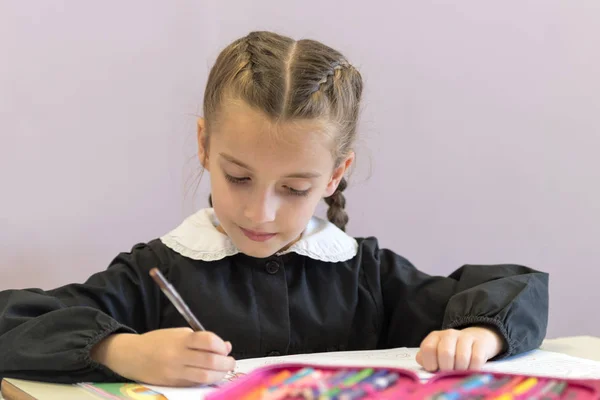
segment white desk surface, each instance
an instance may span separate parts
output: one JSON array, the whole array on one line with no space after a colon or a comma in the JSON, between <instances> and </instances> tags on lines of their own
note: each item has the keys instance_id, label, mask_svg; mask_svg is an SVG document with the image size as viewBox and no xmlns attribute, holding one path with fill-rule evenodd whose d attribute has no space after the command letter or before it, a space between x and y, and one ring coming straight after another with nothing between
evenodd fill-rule
<instances>
[{"instance_id":1,"label":"white desk surface","mask_svg":"<svg viewBox=\"0 0 600 400\"><path fill-rule=\"evenodd\" d=\"M553 339L549 339L545 340L540 348L543 350L550 351L593 360L600 361L600 337L584 336L578 336L574 337L568 337Z\"/></svg>"},{"instance_id":2,"label":"white desk surface","mask_svg":"<svg viewBox=\"0 0 600 400\"><path fill-rule=\"evenodd\" d=\"M79 388L69 385L63 385L43 383L13 379L10 379L11 383L29 394L34 398L42 400L88 400L97 399L97 397ZM545 340L540 348L543 350L561 353L569 355L593 360L600 361L600 338L589 336L578 336Z\"/></svg>"}]
</instances>

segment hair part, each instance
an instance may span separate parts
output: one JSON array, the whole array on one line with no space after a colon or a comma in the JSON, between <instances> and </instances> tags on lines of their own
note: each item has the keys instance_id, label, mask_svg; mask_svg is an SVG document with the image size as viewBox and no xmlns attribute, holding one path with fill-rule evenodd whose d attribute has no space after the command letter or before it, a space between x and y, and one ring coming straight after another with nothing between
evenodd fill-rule
<instances>
[{"instance_id":1,"label":"hair part","mask_svg":"<svg viewBox=\"0 0 600 400\"><path fill-rule=\"evenodd\" d=\"M332 155L337 168L352 151L355 140L363 86L361 74L351 65L341 53L317 41L306 39L296 41L290 38L270 32L253 32L233 42L220 53L210 72L204 96L204 113L206 132L205 148L208 152L211 129L217 121L224 102L240 99L250 106L261 111L274 121L283 122L298 120L320 119L333 127L335 134ZM348 184L343 177L337 190L325 200L329 207L327 214L329 220L344 231L349 217L345 211L345 199L342 193ZM212 200L209 195L209 203L212 207Z\"/></svg>"}]
</instances>

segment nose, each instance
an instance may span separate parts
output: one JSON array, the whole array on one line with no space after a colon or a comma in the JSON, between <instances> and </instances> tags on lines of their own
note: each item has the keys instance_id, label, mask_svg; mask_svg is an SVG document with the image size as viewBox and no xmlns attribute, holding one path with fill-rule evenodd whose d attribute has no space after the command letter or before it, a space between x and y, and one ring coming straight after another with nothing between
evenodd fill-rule
<instances>
[{"instance_id":1,"label":"nose","mask_svg":"<svg viewBox=\"0 0 600 400\"><path fill-rule=\"evenodd\" d=\"M258 225L274 221L277 213L278 204L278 200L275 194L265 189L253 190L249 197L246 200L244 206L244 216L255 225Z\"/></svg>"}]
</instances>

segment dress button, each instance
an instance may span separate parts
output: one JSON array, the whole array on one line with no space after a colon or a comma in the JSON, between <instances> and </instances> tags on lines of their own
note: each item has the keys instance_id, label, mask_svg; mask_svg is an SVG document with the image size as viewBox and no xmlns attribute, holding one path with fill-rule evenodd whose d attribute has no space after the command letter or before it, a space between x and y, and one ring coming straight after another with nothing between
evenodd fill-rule
<instances>
[{"instance_id":1,"label":"dress button","mask_svg":"<svg viewBox=\"0 0 600 400\"><path fill-rule=\"evenodd\" d=\"M277 261L271 260L266 263L266 267L265 268L267 273L271 274L275 274L279 271L280 267L279 263Z\"/></svg>"},{"instance_id":2,"label":"dress button","mask_svg":"<svg viewBox=\"0 0 600 400\"><path fill-rule=\"evenodd\" d=\"M280 352L276 351L272 351L268 353L267 356L276 357L274 356L279 356L281 355Z\"/></svg>"}]
</instances>

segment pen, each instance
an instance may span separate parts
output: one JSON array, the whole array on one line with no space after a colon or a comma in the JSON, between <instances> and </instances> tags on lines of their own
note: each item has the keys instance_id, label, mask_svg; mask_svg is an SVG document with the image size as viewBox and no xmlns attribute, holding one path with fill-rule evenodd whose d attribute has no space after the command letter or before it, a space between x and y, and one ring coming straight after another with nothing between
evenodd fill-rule
<instances>
[{"instance_id":1,"label":"pen","mask_svg":"<svg viewBox=\"0 0 600 400\"><path fill-rule=\"evenodd\" d=\"M179 312L186 320L194 331L205 331L203 326L193 314L174 287L169 283L158 269L159 268L152 268L149 273L150 275L158 285L163 292Z\"/></svg>"}]
</instances>

